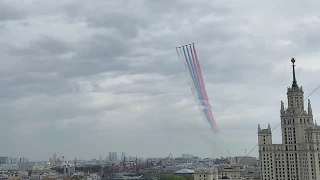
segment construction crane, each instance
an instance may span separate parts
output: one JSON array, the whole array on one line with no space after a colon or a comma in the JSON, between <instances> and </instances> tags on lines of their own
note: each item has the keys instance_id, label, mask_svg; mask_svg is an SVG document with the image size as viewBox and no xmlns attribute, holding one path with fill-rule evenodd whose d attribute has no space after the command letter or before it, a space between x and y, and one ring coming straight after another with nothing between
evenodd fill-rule
<instances>
[{"instance_id":1,"label":"construction crane","mask_svg":"<svg viewBox=\"0 0 320 180\"><path fill-rule=\"evenodd\" d=\"M231 158L231 155L229 150L227 150L228 153L230 158Z\"/></svg>"}]
</instances>

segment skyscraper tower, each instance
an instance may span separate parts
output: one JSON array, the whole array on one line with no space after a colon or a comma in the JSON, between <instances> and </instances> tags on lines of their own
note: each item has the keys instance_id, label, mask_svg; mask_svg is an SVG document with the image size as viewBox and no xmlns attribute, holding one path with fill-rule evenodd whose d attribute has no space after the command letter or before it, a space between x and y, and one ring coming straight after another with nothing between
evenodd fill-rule
<instances>
[{"instance_id":1,"label":"skyscraper tower","mask_svg":"<svg viewBox=\"0 0 320 180\"><path fill-rule=\"evenodd\" d=\"M53 155L53 163L52 161L53 165L55 165L57 164L57 159L56 150Z\"/></svg>"},{"instance_id":2,"label":"skyscraper tower","mask_svg":"<svg viewBox=\"0 0 320 180\"><path fill-rule=\"evenodd\" d=\"M269 123L267 129L262 129L258 124L258 133L259 151L261 170L261 180L272 180L270 179L278 180L316 180L320 179L320 131L320 127L313 122L313 117L310 99L308 102L308 109L304 110L304 93L303 88L298 86L295 71L295 58L291 59L292 64L293 78L292 85L287 88L287 108L285 108L285 104L281 101L280 112L282 139L282 144L272 144L272 130Z\"/></svg>"},{"instance_id":3,"label":"skyscraper tower","mask_svg":"<svg viewBox=\"0 0 320 180\"><path fill-rule=\"evenodd\" d=\"M109 161L117 161L117 152L109 152Z\"/></svg>"},{"instance_id":4,"label":"skyscraper tower","mask_svg":"<svg viewBox=\"0 0 320 180\"><path fill-rule=\"evenodd\" d=\"M126 156L124 152L122 152L121 156L121 160L122 162L125 157Z\"/></svg>"},{"instance_id":5,"label":"skyscraper tower","mask_svg":"<svg viewBox=\"0 0 320 180\"><path fill-rule=\"evenodd\" d=\"M76 157L74 161L73 173L77 172L76 171L77 162Z\"/></svg>"}]
</instances>

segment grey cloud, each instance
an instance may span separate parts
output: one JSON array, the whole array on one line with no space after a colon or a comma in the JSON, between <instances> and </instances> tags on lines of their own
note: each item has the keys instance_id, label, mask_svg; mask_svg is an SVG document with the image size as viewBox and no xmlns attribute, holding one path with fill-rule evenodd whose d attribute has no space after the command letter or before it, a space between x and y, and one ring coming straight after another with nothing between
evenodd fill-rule
<instances>
[{"instance_id":1,"label":"grey cloud","mask_svg":"<svg viewBox=\"0 0 320 180\"><path fill-rule=\"evenodd\" d=\"M121 55L125 55L129 53L132 48L129 43L126 39L120 36L112 35L114 36L99 35L95 35L90 39L86 41L82 42L80 42L78 51L79 51L78 59L82 58L87 60L97 60L104 61L102 60L109 61L115 61L112 59L120 56Z\"/></svg>"},{"instance_id":2,"label":"grey cloud","mask_svg":"<svg viewBox=\"0 0 320 180\"><path fill-rule=\"evenodd\" d=\"M37 41L33 42L26 48L14 48L11 50L13 55L18 56L21 65L25 65L30 70L36 72L46 72L57 73L60 75L68 77L74 77L80 75L91 75L111 70L116 71L128 69L126 62L116 59L119 55L123 55L130 50L123 40L97 35L92 38L93 39L83 41L78 44L74 44L51 38L44 37ZM71 56L66 58L60 56L67 55Z\"/></svg>"},{"instance_id":3,"label":"grey cloud","mask_svg":"<svg viewBox=\"0 0 320 180\"><path fill-rule=\"evenodd\" d=\"M106 28L115 29L117 33L127 40L134 37L138 35L140 27L141 28L146 28L147 24L147 22L146 21L142 21L142 19L138 19L130 15L130 13L126 14L121 14L111 13L113 14L108 14L105 16L101 16L96 18L90 17L87 18L87 20L89 27L99 27Z\"/></svg>"},{"instance_id":4,"label":"grey cloud","mask_svg":"<svg viewBox=\"0 0 320 180\"><path fill-rule=\"evenodd\" d=\"M121 152L131 147L129 154L143 156L164 156L170 153L180 157L181 149L186 149L190 153L202 156L225 156L227 149L233 149L233 155L242 155L244 150L255 146L257 142L256 134L257 122L265 126L270 122L273 128L279 123L280 100L285 100L286 87L291 84L291 71L289 59L293 56L298 56L299 64L309 63L315 67L319 64L313 60L318 54L310 55L318 50L317 37L318 21L304 21L318 12L312 7L303 20L295 12L300 6L291 4L289 9L283 9L284 2L264 3L264 7L274 8L274 12L269 16L265 16L266 11L248 1L224 3L207 1L196 3L189 1L108 1L92 0L89 6L82 1L58 1L52 5L46 2L35 4L27 3L22 7L15 1L9 4L14 9L21 9L24 15L7 10L0 13L0 20L19 20L19 22L11 21L1 29L0 39L11 39L0 43L0 73L3 78L0 81L0 113L5 125L0 127L0 136L10 136L10 141L3 142L3 155L46 159L62 144L66 144L59 154L64 154L70 157L93 158L113 150ZM195 42L208 94L215 118L221 130L221 134L213 134L207 122L202 118L195 102L184 74L183 64L178 60L174 46ZM310 66L297 68L299 85L303 85L307 95L317 83L318 70L311 70ZM55 27L62 26L80 28L75 36L69 37L67 32L47 32L48 21ZM316 113L319 96L316 92L311 99ZM16 36L13 32L24 32L38 32L32 35ZM160 145L168 147L167 149L149 149ZM280 141L278 129L274 135L276 141ZM190 142L196 143L194 147L190 147ZM256 150L251 155L258 155ZM237 134L243 135L240 140Z\"/></svg>"},{"instance_id":5,"label":"grey cloud","mask_svg":"<svg viewBox=\"0 0 320 180\"><path fill-rule=\"evenodd\" d=\"M43 95L33 96L29 96L29 98L23 98L19 100L13 102L5 106L8 111L13 109L17 110L22 113L16 114L12 114L11 119L19 120L23 118L45 121L50 121L52 122L66 119L70 119L74 117L79 117L90 114L94 115L102 111L112 110L120 107L125 106L124 102L115 102L111 104L105 103L91 108L89 103L94 103L92 97L89 96L85 97L74 94L70 94L58 97L52 96ZM47 117L44 119L38 119L41 117Z\"/></svg>"},{"instance_id":6,"label":"grey cloud","mask_svg":"<svg viewBox=\"0 0 320 180\"><path fill-rule=\"evenodd\" d=\"M108 2L93 4L87 6L79 4L76 5L72 4L66 8L69 16L73 19L84 19L88 26L92 28L105 28L109 30L114 30L125 39L130 39L138 35L139 29L148 27L147 17L139 16L135 10L137 8L133 8L136 3L129 3L125 1L118 1L118 3ZM121 9L124 11L119 11L116 9Z\"/></svg>"},{"instance_id":7,"label":"grey cloud","mask_svg":"<svg viewBox=\"0 0 320 180\"><path fill-rule=\"evenodd\" d=\"M13 49L13 50L12 54L25 56L29 55L34 56L40 57L38 56L44 57L42 56L48 57L46 56L58 55L70 52L72 52L72 44L66 42L61 40L56 39L52 37L41 37L39 40L32 42L26 47Z\"/></svg>"},{"instance_id":8,"label":"grey cloud","mask_svg":"<svg viewBox=\"0 0 320 180\"><path fill-rule=\"evenodd\" d=\"M21 19L26 18L26 13L22 10L24 9L19 9L12 5L9 1L3 0L1 1L0 2L0 22L2 21L13 20L17 20Z\"/></svg>"},{"instance_id":9,"label":"grey cloud","mask_svg":"<svg viewBox=\"0 0 320 180\"><path fill-rule=\"evenodd\" d=\"M66 80L61 80L61 77L57 76L51 76L47 74L36 73L34 74L25 74L20 76L16 76L8 81L3 81L1 82L2 88L0 91L1 93L0 97L6 98L11 97L15 97L15 98L28 96L33 94L36 93L46 93L52 95L57 95L62 93L66 93L70 92L74 85Z\"/></svg>"},{"instance_id":10,"label":"grey cloud","mask_svg":"<svg viewBox=\"0 0 320 180\"><path fill-rule=\"evenodd\" d=\"M317 32L318 32L320 28L320 24L319 19L318 17L316 21L308 22L304 22L296 25L291 36L293 38L291 38L293 46L297 49L305 48L307 52L313 53L312 52L319 48L319 41L320 37Z\"/></svg>"}]
</instances>

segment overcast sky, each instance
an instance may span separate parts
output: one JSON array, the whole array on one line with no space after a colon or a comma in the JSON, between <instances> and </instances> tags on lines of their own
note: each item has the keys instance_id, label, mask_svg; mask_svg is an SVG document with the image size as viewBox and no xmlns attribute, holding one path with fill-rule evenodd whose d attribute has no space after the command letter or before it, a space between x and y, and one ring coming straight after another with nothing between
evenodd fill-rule
<instances>
[{"instance_id":1,"label":"overcast sky","mask_svg":"<svg viewBox=\"0 0 320 180\"><path fill-rule=\"evenodd\" d=\"M0 0L0 110L1 120L0 133L1 141L0 156L27 157L33 159L47 160L56 149L58 155L66 155L70 160L75 157L88 159L108 156L109 151L124 152L130 155L144 157L173 155L177 157L184 153L207 157L227 156L229 149L232 156L243 155L257 144L257 123L261 124L262 128L266 128L269 122L273 128L280 122L279 113L281 100L286 100L286 88L291 85L292 77L291 58L296 57L298 84L304 86L305 98L319 84L320 66L319 56L320 44L320 2L313 0L305 2L295 0L269 1L237 0L179 0L137 0L133 1L111 0L57 0L53 1L33 0ZM201 116L197 108L185 75L183 64L177 57L174 47L195 42L213 114L222 133L214 134L208 123ZM316 120L320 107L320 90L310 96ZM280 127L273 134L275 143L281 143ZM258 152L256 148L250 155L257 156Z\"/></svg>"}]
</instances>

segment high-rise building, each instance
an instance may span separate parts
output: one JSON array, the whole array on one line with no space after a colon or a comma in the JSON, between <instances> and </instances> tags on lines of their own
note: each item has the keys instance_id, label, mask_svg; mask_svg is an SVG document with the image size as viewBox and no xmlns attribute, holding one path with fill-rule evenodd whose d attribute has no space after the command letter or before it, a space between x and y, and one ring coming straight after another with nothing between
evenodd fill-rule
<instances>
[{"instance_id":1,"label":"high-rise building","mask_svg":"<svg viewBox=\"0 0 320 180\"><path fill-rule=\"evenodd\" d=\"M20 158L10 158L10 163L7 164L18 164L20 161L21 163Z\"/></svg>"},{"instance_id":2,"label":"high-rise building","mask_svg":"<svg viewBox=\"0 0 320 180\"><path fill-rule=\"evenodd\" d=\"M122 152L120 161L124 161L125 157L126 156L124 152Z\"/></svg>"},{"instance_id":3,"label":"high-rise building","mask_svg":"<svg viewBox=\"0 0 320 180\"><path fill-rule=\"evenodd\" d=\"M52 160L52 165L58 164L57 163L57 157L56 152L54 152Z\"/></svg>"},{"instance_id":4,"label":"high-rise building","mask_svg":"<svg viewBox=\"0 0 320 180\"><path fill-rule=\"evenodd\" d=\"M117 161L117 152L109 152L109 161Z\"/></svg>"},{"instance_id":5,"label":"high-rise building","mask_svg":"<svg viewBox=\"0 0 320 180\"><path fill-rule=\"evenodd\" d=\"M0 165L3 164L7 164L8 158L9 157L0 157Z\"/></svg>"},{"instance_id":6,"label":"high-rise building","mask_svg":"<svg viewBox=\"0 0 320 180\"><path fill-rule=\"evenodd\" d=\"M320 180L320 142L319 144L320 137L320 127L313 119L313 115L310 100L308 100L308 106L306 111L304 107L304 93L303 88L298 86L295 73L295 59L292 57L293 77L292 86L287 88L287 102L288 100L287 109L282 101L281 102L280 114L282 137L282 144L272 144L272 131L269 123L267 129L261 129L260 125L258 125L258 133L259 151L261 170L261 180Z\"/></svg>"},{"instance_id":7,"label":"high-rise building","mask_svg":"<svg viewBox=\"0 0 320 180\"><path fill-rule=\"evenodd\" d=\"M191 155L189 154L182 154L182 158L187 159L191 159Z\"/></svg>"},{"instance_id":8,"label":"high-rise building","mask_svg":"<svg viewBox=\"0 0 320 180\"><path fill-rule=\"evenodd\" d=\"M15 158L7 157L7 161L6 164L15 164Z\"/></svg>"}]
</instances>

